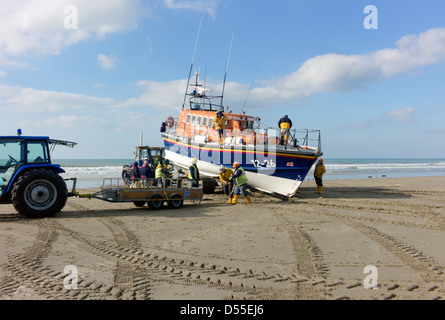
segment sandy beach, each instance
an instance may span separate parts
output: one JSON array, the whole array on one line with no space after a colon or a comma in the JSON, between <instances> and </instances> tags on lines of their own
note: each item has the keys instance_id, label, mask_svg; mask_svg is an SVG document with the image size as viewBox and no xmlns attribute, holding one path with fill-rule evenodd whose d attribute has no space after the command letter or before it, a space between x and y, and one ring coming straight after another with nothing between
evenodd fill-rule
<instances>
[{"instance_id":1,"label":"sandy beach","mask_svg":"<svg viewBox=\"0 0 445 320\"><path fill-rule=\"evenodd\" d=\"M138 208L132 203L110 203L94 199L69 198L65 208L54 218L29 220L18 217L12 205L0 205L0 300L36 299L49 300L131 299L142 300L214 300L229 299L281 300L392 299L445 299L445 241L445 177L431 178L384 178L326 181L323 195L314 194L315 182L306 179L297 195L287 202L257 193L252 196L253 203L247 206L242 196L236 206L227 205L223 194L206 195L200 204L186 202L182 208L153 211L146 207Z\"/></svg>"}]
</instances>

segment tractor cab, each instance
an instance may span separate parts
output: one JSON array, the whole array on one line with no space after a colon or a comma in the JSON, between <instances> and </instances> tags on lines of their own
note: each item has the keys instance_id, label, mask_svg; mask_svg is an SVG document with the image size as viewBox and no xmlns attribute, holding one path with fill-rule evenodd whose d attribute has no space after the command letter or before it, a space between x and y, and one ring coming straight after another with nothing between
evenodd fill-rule
<instances>
[{"instance_id":1,"label":"tractor cab","mask_svg":"<svg viewBox=\"0 0 445 320\"><path fill-rule=\"evenodd\" d=\"M154 177L156 167L160 164L168 170L167 176L171 178L173 169L168 159L165 158L165 148L161 147L136 146L134 162L137 162L140 168L146 159L148 161ZM125 184L129 187L131 179L129 175L132 167L133 163L130 165L123 165L122 178Z\"/></svg>"},{"instance_id":2,"label":"tractor cab","mask_svg":"<svg viewBox=\"0 0 445 320\"><path fill-rule=\"evenodd\" d=\"M152 167L156 168L158 164L160 164L164 166L168 166L169 162L165 157L165 148L161 147L138 146L137 148L136 146L135 157L135 161L137 161L140 167L141 166L143 165L144 160L148 160Z\"/></svg>"}]
</instances>

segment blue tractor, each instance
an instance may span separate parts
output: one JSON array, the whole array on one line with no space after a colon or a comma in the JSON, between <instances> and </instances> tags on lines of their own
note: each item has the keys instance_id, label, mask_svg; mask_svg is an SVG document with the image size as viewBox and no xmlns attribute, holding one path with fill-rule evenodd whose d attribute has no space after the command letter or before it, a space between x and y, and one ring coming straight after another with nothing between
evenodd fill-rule
<instances>
[{"instance_id":1,"label":"blue tractor","mask_svg":"<svg viewBox=\"0 0 445 320\"><path fill-rule=\"evenodd\" d=\"M77 143L68 141L56 140L43 136L22 136L20 128L15 136L0 136L0 203L12 203L19 214L28 218L40 218L53 216L64 208L68 195L69 195L65 181L59 174L66 172L59 165L51 163L50 154L56 145L63 145L73 148Z\"/></svg>"}]
</instances>

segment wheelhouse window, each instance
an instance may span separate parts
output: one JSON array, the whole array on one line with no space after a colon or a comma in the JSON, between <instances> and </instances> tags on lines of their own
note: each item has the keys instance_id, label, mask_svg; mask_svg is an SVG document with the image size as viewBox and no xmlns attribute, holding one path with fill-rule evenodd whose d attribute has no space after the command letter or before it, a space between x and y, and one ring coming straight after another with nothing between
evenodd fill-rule
<instances>
[{"instance_id":1,"label":"wheelhouse window","mask_svg":"<svg viewBox=\"0 0 445 320\"><path fill-rule=\"evenodd\" d=\"M213 126L213 122L214 118L212 117L210 117L209 120L208 127L212 127Z\"/></svg>"},{"instance_id":2,"label":"wheelhouse window","mask_svg":"<svg viewBox=\"0 0 445 320\"><path fill-rule=\"evenodd\" d=\"M202 116L198 116L198 120L197 124L200 125L201 125L202 120Z\"/></svg>"},{"instance_id":3,"label":"wheelhouse window","mask_svg":"<svg viewBox=\"0 0 445 320\"><path fill-rule=\"evenodd\" d=\"M196 123L196 117L197 119L196 115L194 115L192 116L192 120L191 124L195 125Z\"/></svg>"},{"instance_id":4,"label":"wheelhouse window","mask_svg":"<svg viewBox=\"0 0 445 320\"><path fill-rule=\"evenodd\" d=\"M202 126L207 126L207 123L208 117L204 117L202 122Z\"/></svg>"},{"instance_id":5,"label":"wheelhouse window","mask_svg":"<svg viewBox=\"0 0 445 320\"><path fill-rule=\"evenodd\" d=\"M186 123L189 124L191 120L191 116L192 115L188 114L186 119Z\"/></svg>"}]
</instances>

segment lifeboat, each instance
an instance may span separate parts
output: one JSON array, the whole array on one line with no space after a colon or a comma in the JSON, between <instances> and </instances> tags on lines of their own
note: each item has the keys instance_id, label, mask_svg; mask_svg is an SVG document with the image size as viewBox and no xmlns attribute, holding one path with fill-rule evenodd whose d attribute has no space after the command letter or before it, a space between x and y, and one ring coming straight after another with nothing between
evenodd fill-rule
<instances>
[{"instance_id":1,"label":"lifeboat","mask_svg":"<svg viewBox=\"0 0 445 320\"><path fill-rule=\"evenodd\" d=\"M191 92L186 92L183 105L178 117L168 116L165 121L166 127L162 134L167 158L176 166L187 170L193 158L197 158L199 171L209 185L215 186L214 178L218 178L220 166L232 167L233 162L238 161L245 171L248 179L248 186L252 189L280 197L292 197L296 192L312 166L322 154L321 149L320 131L306 129L300 130L291 128L285 139L280 138L280 129L263 125L260 118L251 115L247 115L243 112L237 113L222 105L222 96L212 96L208 95L209 90L198 84L199 75L197 72L195 83ZM218 112L223 112L225 118L222 137L215 127L215 120Z\"/></svg>"}]
</instances>

